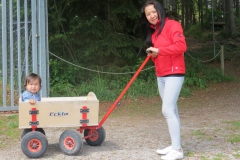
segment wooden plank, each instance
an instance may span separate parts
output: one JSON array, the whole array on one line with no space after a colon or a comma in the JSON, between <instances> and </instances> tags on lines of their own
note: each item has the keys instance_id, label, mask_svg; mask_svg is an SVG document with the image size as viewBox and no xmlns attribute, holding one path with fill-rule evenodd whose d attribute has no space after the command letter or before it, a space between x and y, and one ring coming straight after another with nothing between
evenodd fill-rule
<instances>
[{"instance_id":1,"label":"wooden plank","mask_svg":"<svg viewBox=\"0 0 240 160\"><path fill-rule=\"evenodd\" d=\"M89 107L89 112L87 114L87 119L89 119L89 124L88 122L87 126L94 126L98 125L99 107L99 100L98 100L93 92L90 92L85 98L84 96L78 97L58 97L42 98L42 102L38 102L34 105L30 105L28 102L22 102L20 98L19 101L19 128L31 128L31 124L30 126L29 123L31 120L32 115L29 114L29 112L32 108L36 108L40 112L37 116L37 120L40 124L36 127L42 128L51 127L78 127L83 125L79 122L82 118L82 113L80 113L80 108L81 110L83 106L87 106L88 109Z\"/></svg>"},{"instance_id":2,"label":"wooden plank","mask_svg":"<svg viewBox=\"0 0 240 160\"><path fill-rule=\"evenodd\" d=\"M225 25L225 22L213 22L215 23L210 22L210 24L219 25Z\"/></svg>"}]
</instances>

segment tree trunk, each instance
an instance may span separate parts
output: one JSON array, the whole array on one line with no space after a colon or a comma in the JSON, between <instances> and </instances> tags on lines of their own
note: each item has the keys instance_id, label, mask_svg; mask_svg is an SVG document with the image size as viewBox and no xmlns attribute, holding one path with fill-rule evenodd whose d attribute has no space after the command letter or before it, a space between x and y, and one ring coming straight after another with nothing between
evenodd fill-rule
<instances>
[{"instance_id":1,"label":"tree trunk","mask_svg":"<svg viewBox=\"0 0 240 160\"><path fill-rule=\"evenodd\" d=\"M173 8L173 11L177 11L177 4L176 0L171 0L171 4Z\"/></svg>"},{"instance_id":2,"label":"tree trunk","mask_svg":"<svg viewBox=\"0 0 240 160\"><path fill-rule=\"evenodd\" d=\"M215 10L217 5L217 0L212 0L212 6Z\"/></svg>"},{"instance_id":3,"label":"tree trunk","mask_svg":"<svg viewBox=\"0 0 240 160\"><path fill-rule=\"evenodd\" d=\"M189 9L190 11L189 6L189 0L188 0L186 1L185 2L185 28L188 29L189 25Z\"/></svg>"},{"instance_id":4,"label":"tree trunk","mask_svg":"<svg viewBox=\"0 0 240 160\"><path fill-rule=\"evenodd\" d=\"M228 0L224 0L223 4L224 8L224 14L225 24L225 28L227 35L228 37L229 35L229 31L230 33L229 28L229 6L228 8L229 5Z\"/></svg>"},{"instance_id":5,"label":"tree trunk","mask_svg":"<svg viewBox=\"0 0 240 160\"><path fill-rule=\"evenodd\" d=\"M233 5L233 0L229 0L229 7L228 5L229 9L229 35L230 37L234 37L238 36L238 34L234 18L234 15L233 8L234 10Z\"/></svg>"},{"instance_id":6,"label":"tree trunk","mask_svg":"<svg viewBox=\"0 0 240 160\"><path fill-rule=\"evenodd\" d=\"M167 1L166 0L162 0L162 4L164 8L168 8L167 3Z\"/></svg>"},{"instance_id":7,"label":"tree trunk","mask_svg":"<svg viewBox=\"0 0 240 160\"><path fill-rule=\"evenodd\" d=\"M202 29L203 27L203 1L202 0L198 0L198 4L197 2L198 6L198 18L199 16L198 21L200 22L201 26Z\"/></svg>"},{"instance_id":8,"label":"tree trunk","mask_svg":"<svg viewBox=\"0 0 240 160\"><path fill-rule=\"evenodd\" d=\"M239 0L236 0L236 14L237 18L240 18L240 9Z\"/></svg>"},{"instance_id":9,"label":"tree trunk","mask_svg":"<svg viewBox=\"0 0 240 160\"><path fill-rule=\"evenodd\" d=\"M182 22L181 23L183 28L185 28L185 0L181 0L182 4L182 20L181 18Z\"/></svg>"}]
</instances>

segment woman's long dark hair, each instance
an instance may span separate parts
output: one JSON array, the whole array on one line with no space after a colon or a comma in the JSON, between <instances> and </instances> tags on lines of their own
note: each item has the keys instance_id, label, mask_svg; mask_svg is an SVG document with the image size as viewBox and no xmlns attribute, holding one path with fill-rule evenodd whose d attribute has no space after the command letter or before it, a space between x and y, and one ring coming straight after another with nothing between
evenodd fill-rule
<instances>
[{"instance_id":1,"label":"woman's long dark hair","mask_svg":"<svg viewBox=\"0 0 240 160\"><path fill-rule=\"evenodd\" d=\"M163 7L158 1L154 0L149 0L143 7L141 13L140 22L142 38L145 44L149 47L149 46L153 46L151 38L152 33L156 30L155 29L150 27L151 24L148 21L145 14L145 7L149 5L150 4L154 5L154 7L156 10L158 14L158 18L161 19L160 27L157 33L157 37L160 34L165 24L165 21L166 15L165 11Z\"/></svg>"}]
</instances>

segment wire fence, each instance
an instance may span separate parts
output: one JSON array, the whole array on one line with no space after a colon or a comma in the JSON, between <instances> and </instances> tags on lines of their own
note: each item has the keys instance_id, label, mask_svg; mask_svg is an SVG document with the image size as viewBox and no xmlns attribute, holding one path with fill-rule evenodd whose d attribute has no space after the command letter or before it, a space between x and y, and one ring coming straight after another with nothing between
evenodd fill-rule
<instances>
[{"instance_id":1,"label":"wire fence","mask_svg":"<svg viewBox=\"0 0 240 160\"><path fill-rule=\"evenodd\" d=\"M77 65L62 58L58 56L51 52L49 52L49 53L60 60L69 64L78 68L80 68L88 71L100 73L105 74L114 74L112 75L116 74L114 75L119 74L117 75L126 74L131 74L135 73L134 71L130 72L119 73L113 72L107 72L96 70L95 70L88 68L78 65ZM153 66L142 70L143 71L141 72L146 71L155 67Z\"/></svg>"},{"instance_id":2,"label":"wire fence","mask_svg":"<svg viewBox=\"0 0 240 160\"><path fill-rule=\"evenodd\" d=\"M21 94L24 89L23 83L25 79L26 75L32 72L36 73L40 75L42 80L42 88L40 91L41 96L45 97L49 94L48 71L48 56L47 27L46 19L47 15L46 4L47 0L34 1L32 0L10 0L1 0L0 3L0 36L1 40L0 45L0 87L1 85L0 94L0 111L18 110L18 101Z\"/></svg>"},{"instance_id":3,"label":"wire fence","mask_svg":"<svg viewBox=\"0 0 240 160\"><path fill-rule=\"evenodd\" d=\"M213 50L217 50L217 54L212 51L195 51L189 50L185 52L186 55L195 60L203 63L207 63L212 61L219 57L222 51L221 50L221 46L222 46L218 41L214 40L213 43L216 43L218 46ZM120 73L118 72L113 72L101 71L92 69L75 64L64 59L51 52L49 52L51 55L64 62L75 67L80 68L84 70L85 70L98 73L107 74L118 75L131 74L135 73L135 71L129 72ZM213 57L208 59L204 58L204 60L199 58L199 57L203 56L204 54L207 57L211 57L213 54ZM225 47L224 46L224 50L227 50L231 52L229 53L233 53L235 51L229 48ZM147 71L154 68L154 66L152 66L142 70L142 72L145 71ZM237 55L238 54L234 55L237 56ZM199 56L200 54L201 56Z\"/></svg>"}]
</instances>

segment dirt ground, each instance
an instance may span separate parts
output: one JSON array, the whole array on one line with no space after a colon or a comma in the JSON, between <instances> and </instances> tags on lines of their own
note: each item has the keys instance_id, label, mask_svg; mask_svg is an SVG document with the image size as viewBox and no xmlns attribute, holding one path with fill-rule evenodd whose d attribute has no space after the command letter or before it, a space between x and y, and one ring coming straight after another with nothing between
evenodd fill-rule
<instances>
[{"instance_id":1,"label":"dirt ground","mask_svg":"<svg viewBox=\"0 0 240 160\"><path fill-rule=\"evenodd\" d=\"M236 82L216 84L210 85L207 89L203 89L193 92L191 96L186 98L182 97L179 100L179 109L182 128L181 127L182 144L186 160L231 160L240 159L240 141L236 141L240 139L240 128L234 125L234 122L240 122L240 102L239 98L240 88L240 67L231 62L225 63L226 73L238 77ZM149 99L143 98L135 100L123 100L120 106L116 108L106 121L103 126L106 132L106 138L102 145L96 147L90 146L85 142L80 153L75 156L70 156L64 155L59 146L59 138L62 132L68 128L46 128L45 130L49 145L48 149L44 156L39 159L68 159L73 160L77 159L92 160L155 160L160 159L160 156L155 153L156 149L166 147L170 145L170 140L165 120L161 113L161 103L159 97ZM20 147L21 143L20 137L18 141L10 142L8 146L0 151L1 159L8 160L17 159L28 159L22 152ZM100 113L102 116L113 103L100 103ZM229 141L236 139L233 143Z\"/></svg>"}]
</instances>

